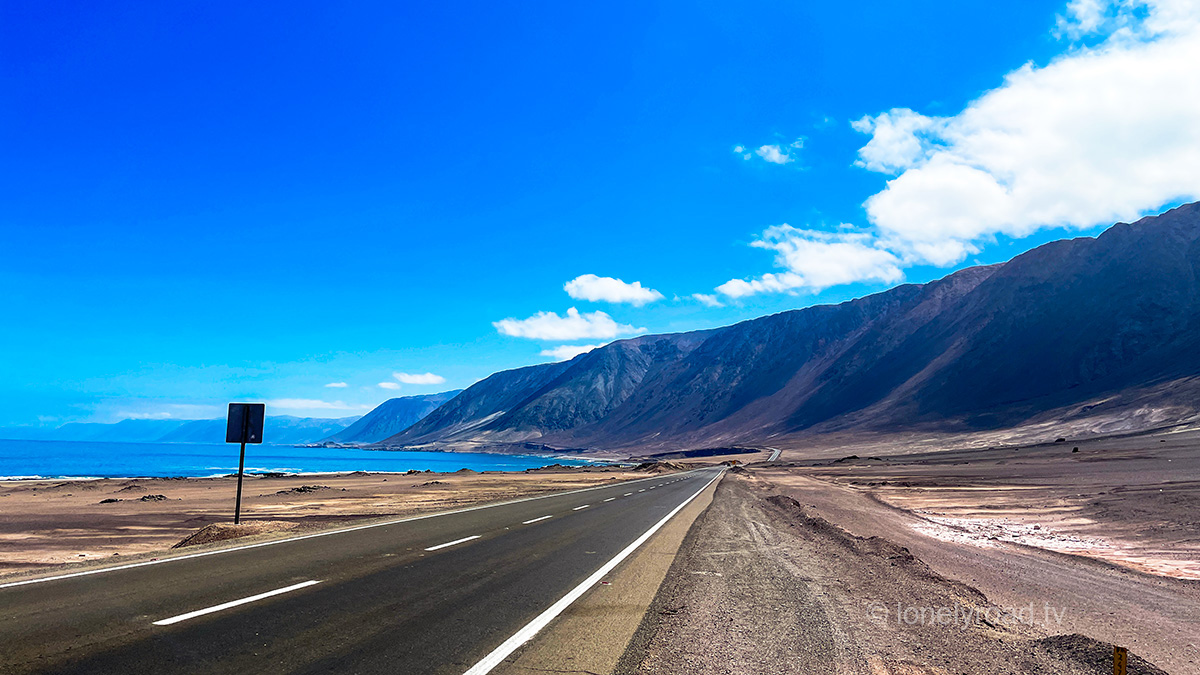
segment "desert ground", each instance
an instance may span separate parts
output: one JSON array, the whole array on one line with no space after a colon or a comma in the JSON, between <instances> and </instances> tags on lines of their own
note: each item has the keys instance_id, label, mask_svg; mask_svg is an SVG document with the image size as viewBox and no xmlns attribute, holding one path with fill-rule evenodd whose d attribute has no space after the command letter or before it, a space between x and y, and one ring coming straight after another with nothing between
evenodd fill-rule
<instances>
[{"instance_id":1,"label":"desert ground","mask_svg":"<svg viewBox=\"0 0 1200 675\"><path fill-rule=\"evenodd\" d=\"M921 454L866 455L806 459L802 451L786 452L780 462L734 469L722 480L710 509L697 520L617 672L634 673L861 673L871 675L925 673L1110 673L1112 644L1130 648L1130 673L1200 673L1200 437L1187 432Z\"/></svg>"},{"instance_id":2,"label":"desert ground","mask_svg":"<svg viewBox=\"0 0 1200 675\"><path fill-rule=\"evenodd\" d=\"M976 673L1109 673L1112 644L1130 648L1130 673L1200 673L1200 451L1200 433L1188 431L934 452L872 442L856 455L788 448L777 462L766 462L771 452L656 465L657 472L738 459L682 541L634 636L611 673L777 673L828 672L873 675ZM250 541L377 519L445 510L646 476L644 469L554 467L519 473L426 473L248 477L244 488L244 527L230 527L234 478L19 481L0 484L0 572L11 577L135 557L155 556L182 542L202 550L230 536ZM541 664L582 655L533 644L524 660ZM551 626L543 645L579 644ZM520 659L510 672L527 672Z\"/></svg>"},{"instance_id":3,"label":"desert ground","mask_svg":"<svg viewBox=\"0 0 1200 675\"><path fill-rule=\"evenodd\" d=\"M246 476L243 489L242 528L232 528L236 478L138 478L124 479L9 481L0 483L0 575L31 574L62 567L160 553L182 542L192 545L211 544L222 538L272 537L379 519L447 510L642 477L647 473L625 469L552 467L516 473L460 471L453 473L364 473L294 476L272 475Z\"/></svg>"}]
</instances>

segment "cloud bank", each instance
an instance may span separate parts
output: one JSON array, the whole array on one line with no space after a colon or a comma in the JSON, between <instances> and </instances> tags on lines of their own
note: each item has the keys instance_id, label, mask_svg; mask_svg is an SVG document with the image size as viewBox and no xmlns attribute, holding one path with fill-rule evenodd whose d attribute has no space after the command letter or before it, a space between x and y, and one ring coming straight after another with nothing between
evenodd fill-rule
<instances>
[{"instance_id":1,"label":"cloud bank","mask_svg":"<svg viewBox=\"0 0 1200 675\"><path fill-rule=\"evenodd\" d=\"M749 279L732 279L716 289L727 298L740 298L759 293L815 290L850 282L900 282L905 267L922 264L955 266L998 236L1026 237L1041 229L1057 227L1083 229L1136 219L1172 203L1200 199L1200 82L1194 67L1200 60L1200 3L1195 0L1071 0L1054 31L1067 42L1065 52L1043 67L1028 63L1005 76L1001 84L949 117L928 116L907 108L895 108L854 121L852 128L871 137L858 152L857 166L891 176L883 190L864 201L870 229L830 233L779 226L768 228L752 246L774 250L780 271ZM767 145L761 158L783 164ZM750 152L739 146L736 150L749 160Z\"/></svg>"},{"instance_id":2,"label":"cloud bank","mask_svg":"<svg viewBox=\"0 0 1200 675\"><path fill-rule=\"evenodd\" d=\"M1095 46L1076 45L1043 68L1028 64L1008 74L1002 85L979 98L954 117L930 117L901 107L856 121L854 128L872 137L859 152L859 164L868 170L896 174L883 191L865 201L868 218L885 245L911 264L951 265L978 251L980 243L998 235L1023 237L1045 227L1087 228L1137 218L1168 203L1200 198L1200 80L1194 70L1200 59L1200 2L1171 0L1149 2L1074 0L1059 21L1058 33L1077 39L1102 32L1104 36Z\"/></svg>"}]
</instances>

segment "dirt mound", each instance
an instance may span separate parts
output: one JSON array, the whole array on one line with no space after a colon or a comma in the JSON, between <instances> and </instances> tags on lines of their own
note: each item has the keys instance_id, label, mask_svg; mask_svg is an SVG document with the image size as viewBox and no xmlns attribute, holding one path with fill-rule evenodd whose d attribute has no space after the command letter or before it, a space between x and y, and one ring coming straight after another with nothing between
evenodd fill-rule
<instances>
[{"instance_id":1,"label":"dirt mound","mask_svg":"<svg viewBox=\"0 0 1200 675\"><path fill-rule=\"evenodd\" d=\"M295 523L280 521L248 521L237 525L229 523L215 523L204 527L176 544L171 548L180 548L228 540L272 532L288 531L298 527Z\"/></svg>"},{"instance_id":2,"label":"dirt mound","mask_svg":"<svg viewBox=\"0 0 1200 675\"><path fill-rule=\"evenodd\" d=\"M460 474L477 474L478 472L468 468L464 467L453 473Z\"/></svg>"},{"instance_id":3,"label":"dirt mound","mask_svg":"<svg viewBox=\"0 0 1200 675\"><path fill-rule=\"evenodd\" d=\"M633 471L652 473L660 473L682 471L686 468L676 463L662 461L664 462L643 462L633 469Z\"/></svg>"},{"instance_id":4,"label":"dirt mound","mask_svg":"<svg viewBox=\"0 0 1200 675\"><path fill-rule=\"evenodd\" d=\"M941 586L947 590L957 593L964 601L983 605L988 603L986 596L974 587L940 575L906 548L878 536L862 537L855 535L819 516L813 515L793 498L783 495L771 495L765 500L777 508L784 516L803 528L820 534L861 556L886 560L893 567L903 568L906 574Z\"/></svg>"},{"instance_id":5,"label":"dirt mound","mask_svg":"<svg viewBox=\"0 0 1200 675\"><path fill-rule=\"evenodd\" d=\"M581 467L563 465L559 462L554 464L547 465L540 467L527 469L523 471L527 473L543 471L553 471L569 469L577 469Z\"/></svg>"},{"instance_id":6,"label":"dirt mound","mask_svg":"<svg viewBox=\"0 0 1200 675\"><path fill-rule=\"evenodd\" d=\"M118 492L144 492L147 488L141 485L136 484L132 484L115 491Z\"/></svg>"},{"instance_id":7,"label":"dirt mound","mask_svg":"<svg viewBox=\"0 0 1200 675\"><path fill-rule=\"evenodd\" d=\"M279 495L302 494L316 492L322 490L327 490L332 489L327 486L321 485L302 485L300 486L278 491L274 494Z\"/></svg>"},{"instance_id":8,"label":"dirt mound","mask_svg":"<svg viewBox=\"0 0 1200 675\"><path fill-rule=\"evenodd\" d=\"M48 490L64 490L68 489L80 491L93 491L101 489L104 481L98 480L93 481L70 481L57 484L46 488Z\"/></svg>"},{"instance_id":9,"label":"dirt mound","mask_svg":"<svg viewBox=\"0 0 1200 675\"><path fill-rule=\"evenodd\" d=\"M164 501L168 498L164 495L158 494L156 495L145 495L139 498L139 501L145 502L156 501Z\"/></svg>"},{"instance_id":10,"label":"dirt mound","mask_svg":"<svg viewBox=\"0 0 1200 675\"><path fill-rule=\"evenodd\" d=\"M1053 636L1037 640L1034 644L1041 651L1076 663L1089 672L1105 673L1111 672L1113 659L1113 646L1079 634L1066 634ZM1131 675L1167 675L1166 671L1158 668L1144 659L1130 652L1128 656L1127 673Z\"/></svg>"},{"instance_id":11,"label":"dirt mound","mask_svg":"<svg viewBox=\"0 0 1200 675\"><path fill-rule=\"evenodd\" d=\"M740 465L735 465L728 471L731 473L741 475L748 475L752 472Z\"/></svg>"}]
</instances>

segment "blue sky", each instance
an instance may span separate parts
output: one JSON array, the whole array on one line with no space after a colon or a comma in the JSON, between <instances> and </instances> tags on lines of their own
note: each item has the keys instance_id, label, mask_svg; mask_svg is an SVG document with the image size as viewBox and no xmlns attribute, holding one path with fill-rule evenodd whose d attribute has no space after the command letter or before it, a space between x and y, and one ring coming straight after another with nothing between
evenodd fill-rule
<instances>
[{"instance_id":1,"label":"blue sky","mask_svg":"<svg viewBox=\"0 0 1200 675\"><path fill-rule=\"evenodd\" d=\"M275 413L336 417L361 413L388 397L464 387L497 370L549 361L575 348L633 334L697 329L930 280L966 265L1001 261L1050 239L1098 232L1100 227L1200 195L1194 168L1163 176L1145 167L1189 165L1200 142L1193 86L1163 87L1161 78L1196 78L1171 66L1197 45L1193 1L1076 2L744 3L304 3L9 3L0 10L0 272L7 326L0 333L0 425L43 425L140 417L216 417L227 400L267 400ZM1127 96L1147 96L1145 105L1114 105ZM1155 87L1173 92L1170 102L1155 100ZM1123 133L1156 128L1154 139Z\"/></svg>"}]
</instances>

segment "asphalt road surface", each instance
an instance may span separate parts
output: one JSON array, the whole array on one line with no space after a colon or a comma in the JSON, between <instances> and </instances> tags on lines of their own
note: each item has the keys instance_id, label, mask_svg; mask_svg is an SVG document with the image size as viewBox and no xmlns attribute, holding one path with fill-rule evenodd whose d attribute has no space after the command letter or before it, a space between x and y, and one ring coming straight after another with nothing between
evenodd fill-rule
<instances>
[{"instance_id":1,"label":"asphalt road surface","mask_svg":"<svg viewBox=\"0 0 1200 675\"><path fill-rule=\"evenodd\" d=\"M536 625L582 590L721 473L717 467L425 517L103 571L0 586L0 673L482 673Z\"/></svg>"}]
</instances>

